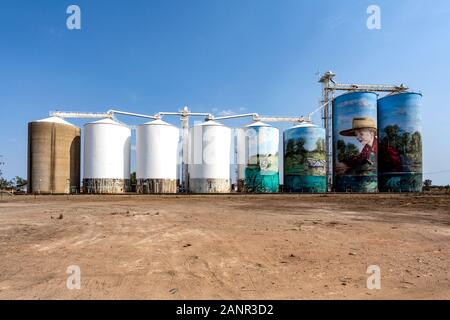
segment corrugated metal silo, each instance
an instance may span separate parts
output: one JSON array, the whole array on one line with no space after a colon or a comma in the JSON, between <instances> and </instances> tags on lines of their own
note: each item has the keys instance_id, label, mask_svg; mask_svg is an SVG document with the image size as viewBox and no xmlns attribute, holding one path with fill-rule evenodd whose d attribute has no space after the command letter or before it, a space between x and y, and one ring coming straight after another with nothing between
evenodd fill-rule
<instances>
[{"instance_id":1,"label":"corrugated metal silo","mask_svg":"<svg viewBox=\"0 0 450 320\"><path fill-rule=\"evenodd\" d=\"M422 148L421 125L421 103L422 95L417 93L402 93L400 94L390 95L378 100L378 119L380 140L379 145L379 189L383 192L422 192Z\"/></svg>"},{"instance_id":2,"label":"corrugated metal silo","mask_svg":"<svg viewBox=\"0 0 450 320\"><path fill-rule=\"evenodd\" d=\"M378 190L377 175L378 142L377 131L377 94L369 92L352 92L340 96L334 99L333 104L333 113L334 179L334 189L338 192L375 192Z\"/></svg>"},{"instance_id":3,"label":"corrugated metal silo","mask_svg":"<svg viewBox=\"0 0 450 320\"><path fill-rule=\"evenodd\" d=\"M59 194L79 191L80 185L80 129L60 118L56 117L30 122L28 126L28 193L48 193Z\"/></svg>"},{"instance_id":4,"label":"corrugated metal silo","mask_svg":"<svg viewBox=\"0 0 450 320\"><path fill-rule=\"evenodd\" d=\"M138 126L136 132L136 153L137 175L137 193L177 193L177 164L179 136L179 129L161 120L156 120L142 125Z\"/></svg>"},{"instance_id":5,"label":"corrugated metal silo","mask_svg":"<svg viewBox=\"0 0 450 320\"><path fill-rule=\"evenodd\" d=\"M192 193L227 193L231 191L230 171L231 161L230 149L231 147L231 129L221 124L214 121L208 121L201 124L194 125L190 130L190 140L189 173L189 191Z\"/></svg>"},{"instance_id":6,"label":"corrugated metal silo","mask_svg":"<svg viewBox=\"0 0 450 320\"><path fill-rule=\"evenodd\" d=\"M263 193L275 193L279 191L279 168L278 164L279 142L279 129L259 121L245 126L245 153L244 186L244 191L248 192Z\"/></svg>"},{"instance_id":7,"label":"corrugated metal silo","mask_svg":"<svg viewBox=\"0 0 450 320\"><path fill-rule=\"evenodd\" d=\"M104 119L84 125L84 170L83 189L85 193L111 194L129 192L130 184L130 179L131 129L125 125L110 119Z\"/></svg>"},{"instance_id":8,"label":"corrugated metal silo","mask_svg":"<svg viewBox=\"0 0 450 320\"><path fill-rule=\"evenodd\" d=\"M284 146L284 191L289 192L326 192L326 158L325 135L325 129L309 123L304 123L285 130L283 138Z\"/></svg>"},{"instance_id":9,"label":"corrugated metal silo","mask_svg":"<svg viewBox=\"0 0 450 320\"><path fill-rule=\"evenodd\" d=\"M246 156L246 130L243 128L235 128L236 140L236 152L237 180L237 192L244 192L245 182L245 178Z\"/></svg>"}]
</instances>

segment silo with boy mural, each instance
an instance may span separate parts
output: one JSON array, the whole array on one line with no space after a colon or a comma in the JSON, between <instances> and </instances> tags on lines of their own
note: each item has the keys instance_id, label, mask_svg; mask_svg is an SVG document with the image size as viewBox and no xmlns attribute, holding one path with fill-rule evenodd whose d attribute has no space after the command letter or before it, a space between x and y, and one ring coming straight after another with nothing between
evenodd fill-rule
<instances>
[{"instance_id":1,"label":"silo with boy mural","mask_svg":"<svg viewBox=\"0 0 450 320\"><path fill-rule=\"evenodd\" d=\"M377 114L377 94L370 92L352 92L336 97L333 102L333 145L334 153L333 160L334 182L334 191L341 192L377 192L378 188L378 171L377 173L378 151Z\"/></svg>"}]
</instances>

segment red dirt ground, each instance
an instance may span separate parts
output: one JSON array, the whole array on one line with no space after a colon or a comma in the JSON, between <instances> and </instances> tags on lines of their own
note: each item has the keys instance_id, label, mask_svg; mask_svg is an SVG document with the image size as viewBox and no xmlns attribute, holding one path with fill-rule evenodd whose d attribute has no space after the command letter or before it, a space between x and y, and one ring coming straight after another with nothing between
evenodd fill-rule
<instances>
[{"instance_id":1,"label":"red dirt ground","mask_svg":"<svg viewBox=\"0 0 450 320\"><path fill-rule=\"evenodd\" d=\"M36 198L29 196L4 197L0 204L0 299L450 299L450 195L325 195L254 195L194 196L40 196ZM67 269L71 265L78 265L81 271L81 290L70 290L66 287ZM381 269L381 290L366 289L368 265L378 265Z\"/></svg>"}]
</instances>

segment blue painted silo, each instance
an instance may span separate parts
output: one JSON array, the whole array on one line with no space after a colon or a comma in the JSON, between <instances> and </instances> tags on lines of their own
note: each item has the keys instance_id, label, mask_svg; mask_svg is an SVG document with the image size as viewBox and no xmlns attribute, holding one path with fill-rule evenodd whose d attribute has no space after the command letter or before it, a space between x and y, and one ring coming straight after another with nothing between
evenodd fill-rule
<instances>
[{"instance_id":1,"label":"blue painted silo","mask_svg":"<svg viewBox=\"0 0 450 320\"><path fill-rule=\"evenodd\" d=\"M390 95L378 100L378 123L380 140L379 145L379 189L383 192L422 192L422 149L421 126L421 103L422 95L417 93L402 93L400 94Z\"/></svg>"},{"instance_id":2,"label":"blue painted silo","mask_svg":"<svg viewBox=\"0 0 450 320\"><path fill-rule=\"evenodd\" d=\"M279 191L279 168L278 164L279 134L279 130L273 126L260 122L256 122L246 126L245 131L245 163L243 172L244 174L244 191L258 193L275 193Z\"/></svg>"},{"instance_id":3,"label":"blue painted silo","mask_svg":"<svg viewBox=\"0 0 450 320\"><path fill-rule=\"evenodd\" d=\"M325 129L309 123L304 123L285 130L283 138L284 148L284 192L326 192L327 183L326 180L326 158L325 135Z\"/></svg>"},{"instance_id":4,"label":"blue painted silo","mask_svg":"<svg viewBox=\"0 0 450 320\"><path fill-rule=\"evenodd\" d=\"M376 192L378 189L377 176L378 141L377 132L377 94L370 92L352 92L341 95L335 98L333 102L333 152L334 190L338 192Z\"/></svg>"}]
</instances>

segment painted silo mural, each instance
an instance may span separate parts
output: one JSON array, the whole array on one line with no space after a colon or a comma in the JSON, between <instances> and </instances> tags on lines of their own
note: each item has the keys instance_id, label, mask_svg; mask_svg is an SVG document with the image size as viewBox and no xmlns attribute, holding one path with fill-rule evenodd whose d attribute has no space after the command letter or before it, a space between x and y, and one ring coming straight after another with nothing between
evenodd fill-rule
<instances>
[{"instance_id":1,"label":"painted silo mural","mask_svg":"<svg viewBox=\"0 0 450 320\"><path fill-rule=\"evenodd\" d=\"M354 92L342 95L334 99L333 104L334 166L334 189L338 192L374 192L378 191L377 174L378 144L377 129L377 94L368 92Z\"/></svg>"},{"instance_id":2,"label":"painted silo mural","mask_svg":"<svg viewBox=\"0 0 450 320\"><path fill-rule=\"evenodd\" d=\"M422 95L415 93L403 93L385 97L378 101L379 115L379 132L380 138L379 149L379 189L383 192L422 192L422 148L421 125L421 103Z\"/></svg>"},{"instance_id":3,"label":"painted silo mural","mask_svg":"<svg viewBox=\"0 0 450 320\"><path fill-rule=\"evenodd\" d=\"M246 127L246 165L244 171L245 178L244 181L244 189L246 192L267 193L271 193L278 192L279 188L279 169L278 162L279 140L279 130L269 125L260 122L256 122Z\"/></svg>"},{"instance_id":4,"label":"painted silo mural","mask_svg":"<svg viewBox=\"0 0 450 320\"><path fill-rule=\"evenodd\" d=\"M289 129L284 132L284 191L289 192L326 192L326 158L325 135L325 130L317 126L310 124L302 124Z\"/></svg>"}]
</instances>

